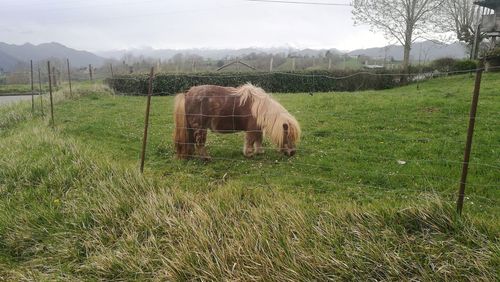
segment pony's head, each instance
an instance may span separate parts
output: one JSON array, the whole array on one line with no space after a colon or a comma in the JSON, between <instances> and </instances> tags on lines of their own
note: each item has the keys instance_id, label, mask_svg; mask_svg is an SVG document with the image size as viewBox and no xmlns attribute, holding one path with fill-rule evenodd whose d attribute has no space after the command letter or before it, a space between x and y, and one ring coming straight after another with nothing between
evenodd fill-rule
<instances>
[{"instance_id":1,"label":"pony's head","mask_svg":"<svg viewBox=\"0 0 500 282\"><path fill-rule=\"evenodd\" d=\"M282 124L283 131L282 142L282 143L280 147L280 151L287 156L291 157L295 155L296 151L296 144L298 143L300 135L300 128L298 127L298 123L292 123L286 122Z\"/></svg>"},{"instance_id":2,"label":"pony's head","mask_svg":"<svg viewBox=\"0 0 500 282\"><path fill-rule=\"evenodd\" d=\"M296 152L296 146L299 142L301 130L298 122L283 106L269 96L262 88L256 87L249 83L239 87L236 91L241 97L240 102L241 105L247 102L248 100L251 101L251 111L254 118L256 118L257 124L262 128L264 133L272 142L276 144L281 152L288 156L293 156Z\"/></svg>"}]
</instances>

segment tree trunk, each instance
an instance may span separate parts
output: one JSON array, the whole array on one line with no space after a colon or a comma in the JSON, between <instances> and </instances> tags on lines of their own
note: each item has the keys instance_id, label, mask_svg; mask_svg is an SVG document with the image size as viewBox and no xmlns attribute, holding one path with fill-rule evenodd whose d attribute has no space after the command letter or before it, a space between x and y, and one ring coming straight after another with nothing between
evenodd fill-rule
<instances>
[{"instance_id":1,"label":"tree trunk","mask_svg":"<svg viewBox=\"0 0 500 282\"><path fill-rule=\"evenodd\" d=\"M412 44L411 37L409 40L408 37L405 41L404 48L403 65L403 69L404 73L409 73L410 59L410 55Z\"/></svg>"}]
</instances>

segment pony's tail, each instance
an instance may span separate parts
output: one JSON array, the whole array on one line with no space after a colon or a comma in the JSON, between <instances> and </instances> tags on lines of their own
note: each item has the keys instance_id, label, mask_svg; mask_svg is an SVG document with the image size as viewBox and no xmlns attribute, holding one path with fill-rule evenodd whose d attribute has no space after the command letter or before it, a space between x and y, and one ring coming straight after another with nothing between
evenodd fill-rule
<instances>
[{"instance_id":1,"label":"pony's tail","mask_svg":"<svg viewBox=\"0 0 500 282\"><path fill-rule=\"evenodd\" d=\"M194 150L193 138L191 138L190 130L189 130L185 113L185 94L181 93L181 94L176 95L174 102L174 114L175 128L173 136L177 157L181 159L187 159L193 154Z\"/></svg>"}]
</instances>

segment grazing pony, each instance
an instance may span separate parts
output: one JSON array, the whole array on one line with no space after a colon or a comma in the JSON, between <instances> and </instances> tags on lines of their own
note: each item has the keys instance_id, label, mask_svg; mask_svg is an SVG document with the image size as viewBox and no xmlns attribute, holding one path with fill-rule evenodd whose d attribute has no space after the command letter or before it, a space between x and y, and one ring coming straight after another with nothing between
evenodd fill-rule
<instances>
[{"instance_id":1,"label":"grazing pony","mask_svg":"<svg viewBox=\"0 0 500 282\"><path fill-rule=\"evenodd\" d=\"M295 147L299 140L301 131L298 122L285 108L272 98L262 89L248 83L237 88L208 85L196 86L189 89L187 93L178 94L175 98L174 111L175 128L174 133L174 142L178 158L184 159L192 157L196 150L198 155L205 160L210 160L205 148L207 129L217 133L232 133L245 130L245 140L243 152L247 158L264 152L262 146L263 134L276 144L280 151L288 156L293 156L296 151Z\"/></svg>"}]
</instances>

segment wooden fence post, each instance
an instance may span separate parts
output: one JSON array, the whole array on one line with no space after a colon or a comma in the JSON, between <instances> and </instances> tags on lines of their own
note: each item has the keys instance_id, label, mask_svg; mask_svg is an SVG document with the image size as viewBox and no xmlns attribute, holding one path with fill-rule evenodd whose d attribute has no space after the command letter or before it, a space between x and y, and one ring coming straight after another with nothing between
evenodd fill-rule
<instances>
[{"instance_id":1,"label":"wooden fence post","mask_svg":"<svg viewBox=\"0 0 500 282\"><path fill-rule=\"evenodd\" d=\"M145 125L143 139L141 158L140 172L143 173L144 167L146 148L148 132L149 120L150 106L151 102L152 90L152 85L154 73L154 67L152 67L150 73L147 100L145 119Z\"/></svg>"},{"instance_id":2,"label":"wooden fence post","mask_svg":"<svg viewBox=\"0 0 500 282\"><path fill-rule=\"evenodd\" d=\"M48 70L49 86L50 103L51 117L51 126L54 127L55 125L54 119L53 102L52 87L51 74L50 61L47 62L48 66Z\"/></svg>"},{"instance_id":3,"label":"wooden fence post","mask_svg":"<svg viewBox=\"0 0 500 282\"><path fill-rule=\"evenodd\" d=\"M32 107L32 113L33 115L35 110L34 99L34 85L33 66L33 62L34 61L30 60L30 75L31 89Z\"/></svg>"},{"instance_id":4,"label":"wooden fence post","mask_svg":"<svg viewBox=\"0 0 500 282\"><path fill-rule=\"evenodd\" d=\"M38 76L39 90L40 104L41 108L41 112L42 116L44 116L43 101L42 91L41 74L40 67L38 67Z\"/></svg>"},{"instance_id":5,"label":"wooden fence post","mask_svg":"<svg viewBox=\"0 0 500 282\"><path fill-rule=\"evenodd\" d=\"M72 94L72 86L71 82L70 67L69 58L67 58L67 65L68 81L69 83L70 97L74 96Z\"/></svg>"},{"instance_id":6,"label":"wooden fence post","mask_svg":"<svg viewBox=\"0 0 500 282\"><path fill-rule=\"evenodd\" d=\"M54 87L58 87L57 86L56 73L55 75L56 70L54 66L52 68L52 83Z\"/></svg>"},{"instance_id":7,"label":"wooden fence post","mask_svg":"<svg viewBox=\"0 0 500 282\"><path fill-rule=\"evenodd\" d=\"M93 81L92 67L90 63L89 65L89 73L90 81Z\"/></svg>"},{"instance_id":8,"label":"wooden fence post","mask_svg":"<svg viewBox=\"0 0 500 282\"><path fill-rule=\"evenodd\" d=\"M467 176L473 137L477 108L479 98L481 82L483 70L483 66L482 63L476 73L475 85L473 95L470 111L469 122L466 144L464 154L464 158L461 177L457 203L457 211L460 215L462 212L464 202L465 190Z\"/></svg>"}]
</instances>

